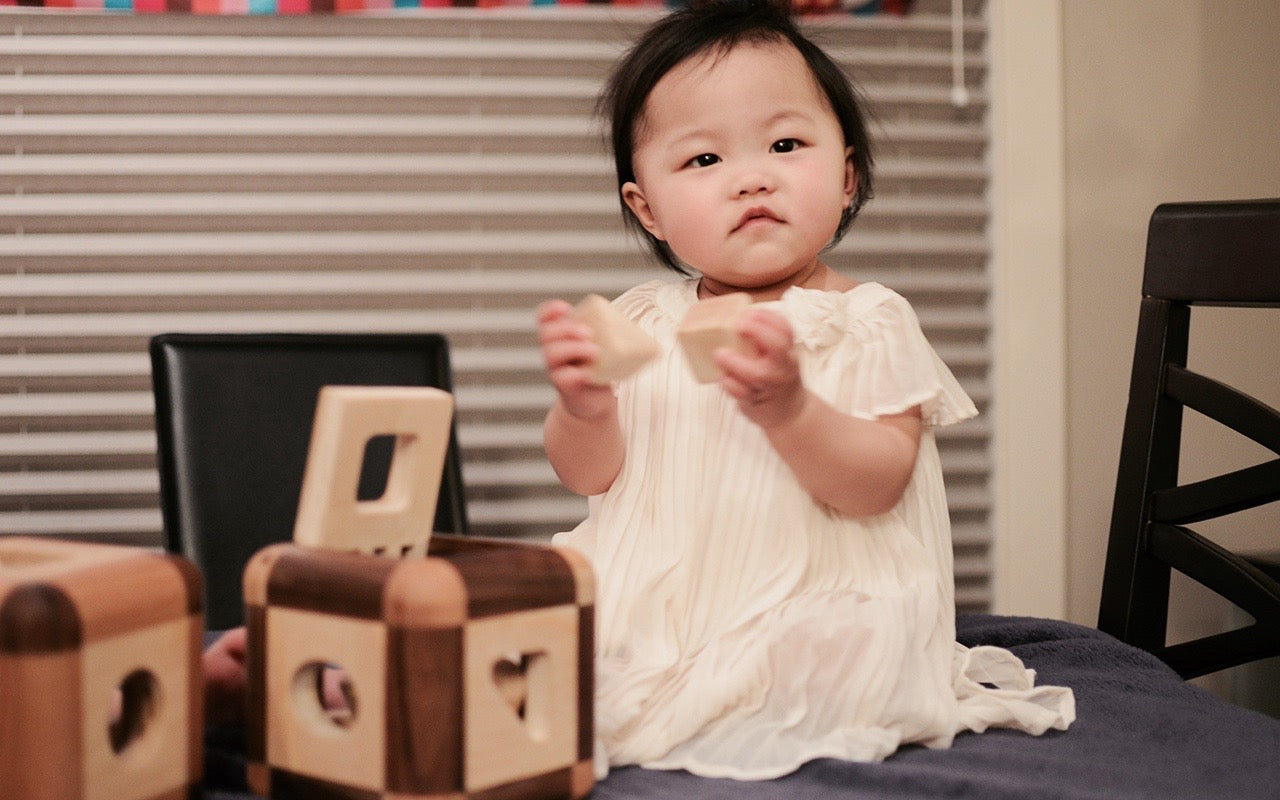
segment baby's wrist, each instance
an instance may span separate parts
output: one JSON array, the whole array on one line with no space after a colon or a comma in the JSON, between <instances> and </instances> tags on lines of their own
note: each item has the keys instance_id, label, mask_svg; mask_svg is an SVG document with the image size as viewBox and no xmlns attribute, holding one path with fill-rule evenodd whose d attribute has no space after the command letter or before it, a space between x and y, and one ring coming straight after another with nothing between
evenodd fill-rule
<instances>
[{"instance_id":1,"label":"baby's wrist","mask_svg":"<svg viewBox=\"0 0 1280 800\"><path fill-rule=\"evenodd\" d=\"M559 406L565 415L577 423L592 425L607 421L616 414L616 399L610 394L609 398L599 402L594 399L587 401L572 401L561 395Z\"/></svg>"},{"instance_id":2,"label":"baby's wrist","mask_svg":"<svg viewBox=\"0 0 1280 800\"><path fill-rule=\"evenodd\" d=\"M780 410L758 423L767 433L784 432L788 427L795 426L804 417L813 397L814 396L806 389L802 387L796 392L779 403Z\"/></svg>"}]
</instances>

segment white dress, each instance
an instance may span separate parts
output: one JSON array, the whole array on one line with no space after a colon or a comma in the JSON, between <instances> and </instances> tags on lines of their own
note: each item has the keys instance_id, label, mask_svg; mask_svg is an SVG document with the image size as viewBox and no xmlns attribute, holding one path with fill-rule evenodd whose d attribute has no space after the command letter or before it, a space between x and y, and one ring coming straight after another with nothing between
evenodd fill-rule
<instances>
[{"instance_id":1,"label":"white dress","mask_svg":"<svg viewBox=\"0 0 1280 800\"><path fill-rule=\"evenodd\" d=\"M913 476L898 506L883 515L855 519L823 506L804 490L764 436L717 384L697 384L675 340L676 327L696 298L696 280L648 282L621 295L614 304L660 342L663 355L616 387L627 454L620 474L606 493L589 499L589 518L554 541L583 550L595 567L597 583L597 745L611 764L686 769L701 776L764 779L780 776L820 756L862 761L881 760L907 742L946 748L957 731L1009 726L1033 733L1066 728L1075 717L1070 689L1033 686L1034 674L1009 652L991 647L967 649L955 643L951 533L933 429L977 414L973 404L925 339L907 301L879 284L867 283L843 293L793 287L769 306L792 324L804 385L840 410L867 419L920 406L926 423Z\"/></svg>"}]
</instances>

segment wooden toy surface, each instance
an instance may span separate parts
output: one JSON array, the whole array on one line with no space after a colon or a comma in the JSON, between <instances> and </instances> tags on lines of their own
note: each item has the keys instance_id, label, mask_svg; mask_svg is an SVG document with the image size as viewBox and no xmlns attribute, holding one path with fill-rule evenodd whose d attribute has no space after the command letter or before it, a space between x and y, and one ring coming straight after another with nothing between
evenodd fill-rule
<instances>
[{"instance_id":1,"label":"wooden toy surface","mask_svg":"<svg viewBox=\"0 0 1280 800\"><path fill-rule=\"evenodd\" d=\"M677 331L677 336L697 381L704 383L716 382L720 377L721 372L714 360L714 352L721 347L740 349L742 345L737 332L737 322L740 315L751 303L751 297L745 292L735 292L702 300L694 304L686 314Z\"/></svg>"},{"instance_id":2,"label":"wooden toy surface","mask_svg":"<svg viewBox=\"0 0 1280 800\"><path fill-rule=\"evenodd\" d=\"M584 298L575 308L575 318L592 328L595 341L599 348L595 362L591 369L592 379L599 383L607 383L621 380L633 373L657 355L659 351L658 343L635 323L620 312L603 296L592 294Z\"/></svg>"},{"instance_id":3,"label":"wooden toy surface","mask_svg":"<svg viewBox=\"0 0 1280 800\"><path fill-rule=\"evenodd\" d=\"M249 784L257 793L283 800L509 797L582 798L592 789L594 583L588 563L578 554L537 545L429 534L452 415L452 398L433 388L325 386L317 408L294 541L259 550L246 568L243 580L248 640L246 748ZM397 437L385 496L368 504L356 499L361 457L370 438L383 434ZM346 709L327 707L324 682L337 670L345 680Z\"/></svg>"},{"instance_id":4,"label":"wooden toy surface","mask_svg":"<svg viewBox=\"0 0 1280 800\"><path fill-rule=\"evenodd\" d=\"M186 560L133 548L22 537L0 538L0 739L0 796L25 800L149 800L160 797L185 797L200 780L202 768L202 700L199 668L203 626L201 577Z\"/></svg>"},{"instance_id":5,"label":"wooden toy surface","mask_svg":"<svg viewBox=\"0 0 1280 800\"><path fill-rule=\"evenodd\" d=\"M594 582L585 559L571 551L521 543L440 535L433 537L429 556L388 559L281 544L259 552L246 571L245 586L250 645L248 750L251 786L276 798L345 797L458 798L493 796L584 797L592 786L592 661ZM315 695L314 669L321 664L339 664L350 676L356 705L351 719L338 722L323 715Z\"/></svg>"},{"instance_id":6,"label":"wooden toy surface","mask_svg":"<svg viewBox=\"0 0 1280 800\"><path fill-rule=\"evenodd\" d=\"M452 425L453 399L449 393L430 387L380 386L327 386L320 391L293 537L299 545L343 551L354 551L396 557L411 553L426 554ZM359 500L357 494L365 447L371 439L381 436L395 436L395 446L384 494L375 500Z\"/></svg>"}]
</instances>

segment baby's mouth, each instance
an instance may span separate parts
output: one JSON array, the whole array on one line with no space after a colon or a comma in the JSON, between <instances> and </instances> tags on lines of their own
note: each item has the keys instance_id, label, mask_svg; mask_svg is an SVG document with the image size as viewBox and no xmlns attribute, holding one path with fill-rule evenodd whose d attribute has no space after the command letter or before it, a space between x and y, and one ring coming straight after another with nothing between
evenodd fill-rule
<instances>
[{"instance_id":1,"label":"baby's mouth","mask_svg":"<svg viewBox=\"0 0 1280 800\"><path fill-rule=\"evenodd\" d=\"M766 207L752 207L747 210L739 219L733 231L737 232L752 223L760 221L777 222L782 222L781 218Z\"/></svg>"}]
</instances>

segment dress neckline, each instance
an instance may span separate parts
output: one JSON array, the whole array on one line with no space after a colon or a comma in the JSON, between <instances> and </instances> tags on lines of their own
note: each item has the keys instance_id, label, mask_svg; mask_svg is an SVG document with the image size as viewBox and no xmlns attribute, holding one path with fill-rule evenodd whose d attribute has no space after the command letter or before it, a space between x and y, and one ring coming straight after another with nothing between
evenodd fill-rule
<instances>
[{"instance_id":1,"label":"dress neckline","mask_svg":"<svg viewBox=\"0 0 1280 800\"><path fill-rule=\"evenodd\" d=\"M700 300L697 295L699 277L695 276L672 281L660 279L656 280L655 303L677 325L689 309ZM777 308L786 304L796 297L809 294L843 298L845 303L851 303L854 299L868 295L872 298L877 298L889 290L878 282L863 282L850 289L840 292L829 290L796 286L788 287L779 299L759 302L752 304L764 308Z\"/></svg>"}]
</instances>

